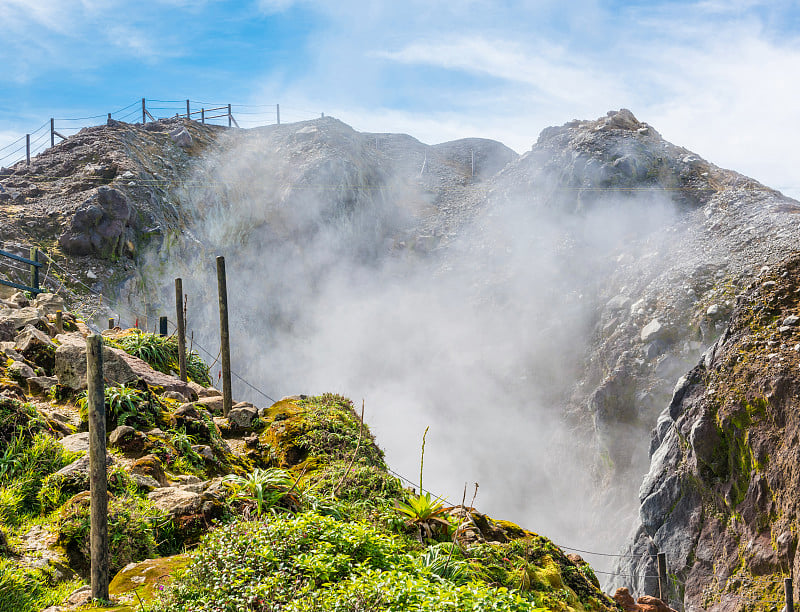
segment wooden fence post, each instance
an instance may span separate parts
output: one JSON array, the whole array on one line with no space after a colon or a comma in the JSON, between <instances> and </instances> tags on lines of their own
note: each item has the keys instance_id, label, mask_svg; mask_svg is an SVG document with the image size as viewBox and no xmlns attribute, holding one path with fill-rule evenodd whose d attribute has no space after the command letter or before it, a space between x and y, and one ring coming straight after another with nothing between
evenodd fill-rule
<instances>
[{"instance_id":1,"label":"wooden fence post","mask_svg":"<svg viewBox=\"0 0 800 612\"><path fill-rule=\"evenodd\" d=\"M38 291L39 287L39 267L35 265L31 264L30 279L31 277L31 287ZM30 257L31 261L39 263L39 251L37 247L30 248Z\"/></svg>"},{"instance_id":2,"label":"wooden fence post","mask_svg":"<svg viewBox=\"0 0 800 612\"><path fill-rule=\"evenodd\" d=\"M228 307L225 264L224 256L219 256L216 258L217 266L220 322L221 357L223 392L223 416L227 417L232 405L231 375L230 358L230 344L228 318Z\"/></svg>"},{"instance_id":3,"label":"wooden fence post","mask_svg":"<svg viewBox=\"0 0 800 612\"><path fill-rule=\"evenodd\" d=\"M26 134L26 165L30 165L30 134Z\"/></svg>"},{"instance_id":4,"label":"wooden fence post","mask_svg":"<svg viewBox=\"0 0 800 612\"><path fill-rule=\"evenodd\" d=\"M146 124L146 102L145 98L141 98L142 114L142 124Z\"/></svg>"},{"instance_id":5,"label":"wooden fence post","mask_svg":"<svg viewBox=\"0 0 800 612\"><path fill-rule=\"evenodd\" d=\"M51 143L51 147L53 147L55 143L55 133L54 122L54 118L50 118L50 127Z\"/></svg>"},{"instance_id":6,"label":"wooden fence post","mask_svg":"<svg viewBox=\"0 0 800 612\"><path fill-rule=\"evenodd\" d=\"M63 318L63 311L59 310L55 313L56 318L55 323L57 334L60 334L64 333Z\"/></svg>"},{"instance_id":7,"label":"wooden fence post","mask_svg":"<svg viewBox=\"0 0 800 612\"><path fill-rule=\"evenodd\" d=\"M784 581L785 598L786 604L785 608L786 612L794 612L793 589L793 583L792 578L785 578Z\"/></svg>"},{"instance_id":8,"label":"wooden fence post","mask_svg":"<svg viewBox=\"0 0 800 612\"><path fill-rule=\"evenodd\" d=\"M276 103L277 124L278 125L280 125L280 105Z\"/></svg>"},{"instance_id":9,"label":"wooden fence post","mask_svg":"<svg viewBox=\"0 0 800 612\"><path fill-rule=\"evenodd\" d=\"M168 320L166 316L161 316L159 322L159 326L160 326L159 330L160 336L165 337L167 336L167 328Z\"/></svg>"},{"instance_id":10,"label":"wooden fence post","mask_svg":"<svg viewBox=\"0 0 800 612\"><path fill-rule=\"evenodd\" d=\"M232 127L232 106L229 102L228 107L228 127Z\"/></svg>"},{"instance_id":11,"label":"wooden fence post","mask_svg":"<svg viewBox=\"0 0 800 612\"><path fill-rule=\"evenodd\" d=\"M659 599L666 603L668 598L667 571L666 554L660 551L657 556L658 568Z\"/></svg>"},{"instance_id":12,"label":"wooden fence post","mask_svg":"<svg viewBox=\"0 0 800 612\"><path fill-rule=\"evenodd\" d=\"M186 101L186 113L187 119L191 119L190 105L190 101L188 98Z\"/></svg>"},{"instance_id":13,"label":"wooden fence post","mask_svg":"<svg viewBox=\"0 0 800 612\"><path fill-rule=\"evenodd\" d=\"M91 592L93 598L107 601L109 597L109 552L107 510L108 504L106 462L106 431L104 395L102 337L94 333L87 338L87 399L89 428L90 512Z\"/></svg>"},{"instance_id":14,"label":"wooden fence post","mask_svg":"<svg viewBox=\"0 0 800 612\"><path fill-rule=\"evenodd\" d=\"M177 328L178 342L179 376L182 381L187 382L186 363L185 325L183 307L183 299L182 278L175 278L176 307Z\"/></svg>"},{"instance_id":15,"label":"wooden fence post","mask_svg":"<svg viewBox=\"0 0 800 612\"><path fill-rule=\"evenodd\" d=\"M201 108L201 123L204 124L205 124L205 109L203 108Z\"/></svg>"}]
</instances>

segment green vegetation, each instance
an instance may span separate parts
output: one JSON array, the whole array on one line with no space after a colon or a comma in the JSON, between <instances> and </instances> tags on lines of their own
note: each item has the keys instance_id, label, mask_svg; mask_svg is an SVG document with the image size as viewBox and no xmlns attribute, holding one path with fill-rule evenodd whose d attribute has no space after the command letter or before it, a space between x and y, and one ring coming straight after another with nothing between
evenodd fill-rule
<instances>
[{"instance_id":1,"label":"green vegetation","mask_svg":"<svg viewBox=\"0 0 800 612\"><path fill-rule=\"evenodd\" d=\"M108 523L110 562L110 571L112 576L130 562L143 560L155 556L159 548L159 542L163 535L172 533L171 521L166 515L145 499L131 495L110 498L108 510ZM63 546L69 558L71 568L81 572L88 571L90 558L89 551L90 519L89 496L87 491L73 498L60 510L56 524L59 545ZM165 551L172 551L172 547L166 542L162 542Z\"/></svg>"},{"instance_id":2,"label":"green vegetation","mask_svg":"<svg viewBox=\"0 0 800 612\"><path fill-rule=\"evenodd\" d=\"M272 468L264 469L256 468L252 473L244 477L232 474L222 480L233 489L235 497L255 503L257 516L261 515L264 510L276 506L294 487L294 482L289 473L278 468Z\"/></svg>"},{"instance_id":3,"label":"green vegetation","mask_svg":"<svg viewBox=\"0 0 800 612\"><path fill-rule=\"evenodd\" d=\"M133 329L113 339L104 337L104 344L119 348L145 361L154 369L166 374L178 372L179 368L178 353L178 342L176 336L163 336ZM195 351L186 351L186 371L189 379L204 386L212 386L208 367Z\"/></svg>"},{"instance_id":4,"label":"green vegetation","mask_svg":"<svg viewBox=\"0 0 800 612\"><path fill-rule=\"evenodd\" d=\"M49 606L61 604L68 595L81 584L79 580L70 580L55 584L53 578L45 571L23 567L16 560L0 557L0 612L37 612Z\"/></svg>"},{"instance_id":5,"label":"green vegetation","mask_svg":"<svg viewBox=\"0 0 800 612\"><path fill-rule=\"evenodd\" d=\"M183 610L267 610L276 609L297 612L332 610L477 610L522 611L560 609L569 611L567 600L577 598L564 592L564 605L552 609L547 595L490 584L476 577L456 546L421 553L400 536L388 534L368 523L338 520L311 511L294 516L275 516L263 521L237 521L224 526L210 534L179 579L148 610L169 612ZM444 569L452 552L451 569Z\"/></svg>"},{"instance_id":6,"label":"green vegetation","mask_svg":"<svg viewBox=\"0 0 800 612\"><path fill-rule=\"evenodd\" d=\"M111 429L123 425L131 425L137 428L145 429L154 427L159 421L163 421L162 415L164 408L156 395L149 391L144 391L124 385L116 386L106 386L104 390L106 421L107 427ZM81 420L87 423L88 415L87 395L85 391L78 396Z\"/></svg>"},{"instance_id":7,"label":"green vegetation","mask_svg":"<svg viewBox=\"0 0 800 612\"><path fill-rule=\"evenodd\" d=\"M162 561L174 572L172 586L131 584L120 611L235 610L306 612L328 610L552 610L560 612L606 612L613 609L598 590L591 570L574 565L551 542L516 526L473 513L458 519L428 492L420 495L407 491L387 472L382 453L346 398L333 394L278 402L268 410L244 458L232 453L207 414L177 417L169 413L176 405L149 390L120 386L106 389L107 411L112 424L129 424L141 430L171 422L164 432L148 436L148 452L174 476L181 473L208 478L213 470L226 475L212 493L204 492L196 509L174 517L155 507L120 463L109 470L109 527L112 575L130 563L176 553L196 544L191 556ZM48 535L63 554L64 564L85 578L89 565L89 497L86 473L54 474L78 456L67 452L47 433L47 423L30 404L0 402L0 436L8 436L0 456L0 516L12 550L35 525ZM12 562L0 563L0 609L27 612L61 602L78 582L55 583L51 574ZM216 459L205 460L192 448L201 438L211 443ZM142 604L129 592L135 588Z\"/></svg>"}]
</instances>

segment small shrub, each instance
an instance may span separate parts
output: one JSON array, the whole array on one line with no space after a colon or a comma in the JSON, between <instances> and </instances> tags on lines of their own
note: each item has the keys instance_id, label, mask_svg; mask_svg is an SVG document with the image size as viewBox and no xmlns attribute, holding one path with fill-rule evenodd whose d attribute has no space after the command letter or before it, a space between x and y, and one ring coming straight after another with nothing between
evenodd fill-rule
<instances>
[{"instance_id":1,"label":"small shrub","mask_svg":"<svg viewBox=\"0 0 800 612\"><path fill-rule=\"evenodd\" d=\"M161 406L154 394L148 391L144 391L124 385L116 386L105 386L104 391L107 428L111 429L123 425L130 425L140 429L144 429L154 427L161 416ZM83 391L78 397L78 402L81 418L85 423L88 419L88 405L87 392Z\"/></svg>"},{"instance_id":2,"label":"small shrub","mask_svg":"<svg viewBox=\"0 0 800 612\"><path fill-rule=\"evenodd\" d=\"M20 402L0 395L0 441L3 445L10 444L13 439L19 437L30 438L37 432L49 429L46 420L40 415L32 404Z\"/></svg>"},{"instance_id":3,"label":"small shrub","mask_svg":"<svg viewBox=\"0 0 800 612\"><path fill-rule=\"evenodd\" d=\"M128 563L144 560L155 555L157 548L157 539L168 517L147 500L135 497L110 497L108 509L108 525L110 560L109 572L112 576ZM90 557L90 513L88 493L83 493L72 500L63 508L57 524L58 544L64 547L73 567L84 573L88 570Z\"/></svg>"}]
</instances>

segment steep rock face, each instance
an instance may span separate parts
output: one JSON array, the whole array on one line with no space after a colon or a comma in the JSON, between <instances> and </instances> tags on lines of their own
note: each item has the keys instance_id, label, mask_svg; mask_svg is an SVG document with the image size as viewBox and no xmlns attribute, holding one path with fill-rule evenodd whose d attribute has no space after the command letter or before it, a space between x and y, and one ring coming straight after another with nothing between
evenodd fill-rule
<instances>
[{"instance_id":1,"label":"steep rock face","mask_svg":"<svg viewBox=\"0 0 800 612\"><path fill-rule=\"evenodd\" d=\"M766 610L782 596L782 576L798 572L796 525L800 508L796 493L800 484L798 440L800 436L800 384L796 375L800 360L800 259L797 255L763 274L737 300L728 329L691 372L680 381L653 434L650 470L640 487L640 524L626 552L636 555L666 552L670 572L678 579L672 599L690 611ZM636 576L629 586L640 592L654 588L645 577L657 573L651 556L627 558L619 567L620 574Z\"/></svg>"}]
</instances>

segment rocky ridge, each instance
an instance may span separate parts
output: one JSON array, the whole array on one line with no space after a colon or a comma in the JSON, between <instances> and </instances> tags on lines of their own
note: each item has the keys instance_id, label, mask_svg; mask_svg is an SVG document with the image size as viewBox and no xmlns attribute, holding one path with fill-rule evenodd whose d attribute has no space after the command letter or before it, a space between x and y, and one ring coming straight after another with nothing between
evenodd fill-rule
<instances>
[{"instance_id":1,"label":"rocky ridge","mask_svg":"<svg viewBox=\"0 0 800 612\"><path fill-rule=\"evenodd\" d=\"M640 524L626 552L647 555L659 550L667 553L670 570L677 578L678 587L672 597L690 611L779 610L783 592L783 576L796 575L798 506L795 493L798 486L798 389L797 368L800 362L800 261L795 254L780 264L764 270L736 299L729 325L720 339L704 353L698 364L678 381L668 407L661 414L651 437L651 468L640 488ZM637 576L630 586L641 589L653 571L652 559L630 559L620 565L620 573Z\"/></svg>"}]
</instances>

